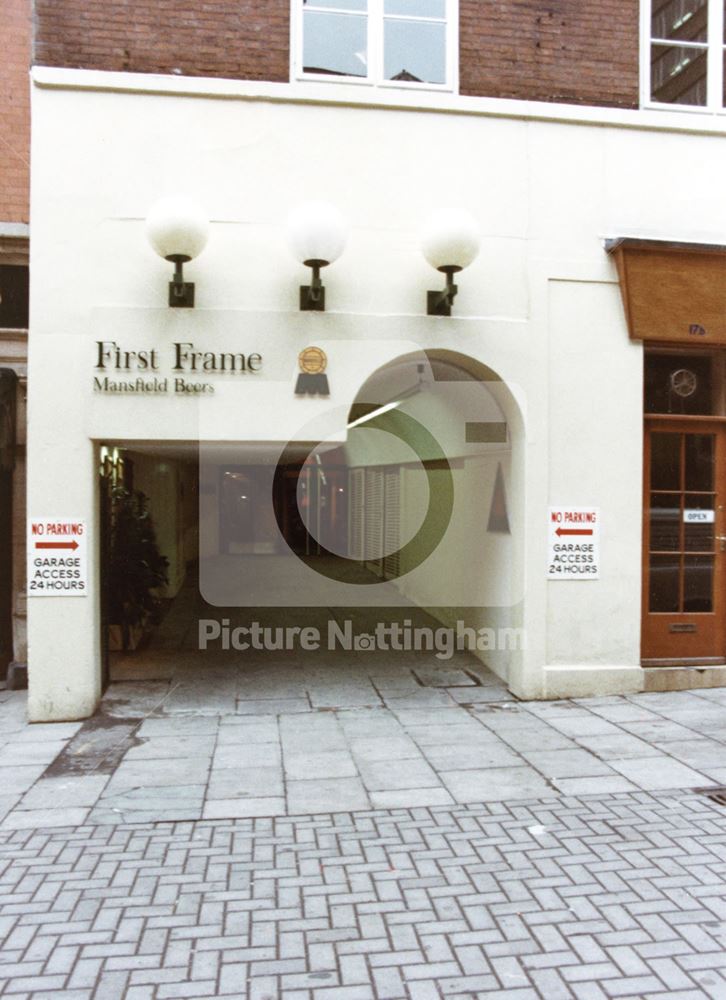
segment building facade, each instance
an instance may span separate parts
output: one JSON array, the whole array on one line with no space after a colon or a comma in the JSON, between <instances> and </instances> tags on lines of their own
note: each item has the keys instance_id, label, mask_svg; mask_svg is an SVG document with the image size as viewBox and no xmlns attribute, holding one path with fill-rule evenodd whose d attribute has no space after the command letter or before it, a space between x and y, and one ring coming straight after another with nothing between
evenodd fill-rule
<instances>
[{"instance_id":1,"label":"building facade","mask_svg":"<svg viewBox=\"0 0 726 1000\"><path fill-rule=\"evenodd\" d=\"M25 596L25 407L27 380L27 364L30 148L30 109L29 72L31 57L31 9L27 0L10 0L4 10L5 53L0 72L0 126L2 138L0 145L0 680L7 678L12 686L25 684L27 657Z\"/></svg>"},{"instance_id":2,"label":"building facade","mask_svg":"<svg viewBox=\"0 0 726 1000\"><path fill-rule=\"evenodd\" d=\"M140 521L139 502L150 509L167 572L149 588L166 600L186 601L199 633L199 669L213 641L238 628L229 650L242 664L262 620L290 626L293 650L334 619L336 640L352 607L395 648L391 623L421 609L503 678L518 698L553 698L723 683L726 667L723 561L723 267L726 222L717 207L724 166L723 10L716 3L588 2L482 4L471 0L305 0L177 6L37 0L32 96L33 126L29 480L29 709L32 720L74 719L93 713L108 675L109 634L128 647L144 616L127 613L139 593L118 599L119 555L130 552L118 525Z\"/></svg>"}]
</instances>

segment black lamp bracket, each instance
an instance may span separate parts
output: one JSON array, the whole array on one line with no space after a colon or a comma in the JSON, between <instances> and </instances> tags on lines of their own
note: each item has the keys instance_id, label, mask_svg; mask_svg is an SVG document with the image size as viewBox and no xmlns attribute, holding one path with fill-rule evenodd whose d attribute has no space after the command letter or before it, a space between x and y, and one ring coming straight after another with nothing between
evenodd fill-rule
<instances>
[{"instance_id":1,"label":"black lamp bracket","mask_svg":"<svg viewBox=\"0 0 726 1000\"><path fill-rule=\"evenodd\" d=\"M458 287L453 280L453 275L462 269L457 266L448 266L437 269L445 274L446 278L446 283L445 288L441 291L427 291L427 315L451 316L451 308L455 297L458 291Z\"/></svg>"},{"instance_id":2,"label":"black lamp bracket","mask_svg":"<svg viewBox=\"0 0 726 1000\"><path fill-rule=\"evenodd\" d=\"M169 284L169 306L189 308L194 307L195 291L194 283L184 281L183 272L183 264L192 260L188 255L169 255L166 259L175 264L173 280Z\"/></svg>"},{"instance_id":3,"label":"black lamp bracket","mask_svg":"<svg viewBox=\"0 0 726 1000\"><path fill-rule=\"evenodd\" d=\"M320 259L304 260L304 264L312 269L312 275L311 284L306 286L300 286L300 311L325 311L325 290L320 277L320 271L322 267L326 266L328 262Z\"/></svg>"}]
</instances>

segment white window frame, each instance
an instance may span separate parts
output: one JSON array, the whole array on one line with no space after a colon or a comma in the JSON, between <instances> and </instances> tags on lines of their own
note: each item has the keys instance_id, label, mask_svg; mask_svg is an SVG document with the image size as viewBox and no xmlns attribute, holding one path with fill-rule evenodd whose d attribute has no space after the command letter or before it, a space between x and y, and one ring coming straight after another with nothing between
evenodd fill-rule
<instances>
[{"instance_id":1,"label":"white window frame","mask_svg":"<svg viewBox=\"0 0 726 1000\"><path fill-rule=\"evenodd\" d=\"M707 100L704 106L658 102L651 99L651 44L652 0L641 0L640 49L640 106L643 108L705 114L726 113L723 95L724 55L726 51L724 43L724 10L723 0L707 0L708 10L708 24L707 39L706 43L671 42L675 47L707 49Z\"/></svg>"},{"instance_id":2,"label":"white window frame","mask_svg":"<svg viewBox=\"0 0 726 1000\"><path fill-rule=\"evenodd\" d=\"M422 82L387 80L383 78L384 32L384 0L368 0L367 27L368 72L366 77L310 73L303 71L303 18L304 6L302 0L291 0L291 56L290 79L298 81L311 81L331 84L335 83L359 86L458 93L459 81L459 0L445 0L445 32L446 82L442 84ZM408 18L404 15L386 15L386 19L433 21L440 23L439 19Z\"/></svg>"}]
</instances>

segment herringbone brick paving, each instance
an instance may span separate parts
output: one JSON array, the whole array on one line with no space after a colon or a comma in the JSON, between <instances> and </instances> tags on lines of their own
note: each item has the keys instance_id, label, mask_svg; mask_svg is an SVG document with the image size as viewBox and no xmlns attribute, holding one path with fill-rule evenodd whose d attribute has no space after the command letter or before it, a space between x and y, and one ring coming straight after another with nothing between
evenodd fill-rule
<instances>
[{"instance_id":1,"label":"herringbone brick paving","mask_svg":"<svg viewBox=\"0 0 726 1000\"><path fill-rule=\"evenodd\" d=\"M265 1000L431 1000L441 997L521 1000L726 999L726 809L695 793L679 791L552 799L292 817L102 825L0 832L0 996L38 1000L138 1000L213 996Z\"/></svg>"}]
</instances>

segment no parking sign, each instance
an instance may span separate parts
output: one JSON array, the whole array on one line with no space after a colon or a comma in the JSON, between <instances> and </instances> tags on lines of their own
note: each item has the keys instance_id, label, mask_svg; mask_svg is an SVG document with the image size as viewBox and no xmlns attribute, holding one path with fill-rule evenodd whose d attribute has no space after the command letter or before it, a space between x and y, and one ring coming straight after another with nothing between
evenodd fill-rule
<instances>
[{"instance_id":1,"label":"no parking sign","mask_svg":"<svg viewBox=\"0 0 726 1000\"><path fill-rule=\"evenodd\" d=\"M87 570L87 541L86 524L84 520L56 518L29 518L28 523L27 546L27 575L29 595L51 597L87 596L88 589Z\"/></svg>"},{"instance_id":2,"label":"no parking sign","mask_svg":"<svg viewBox=\"0 0 726 1000\"><path fill-rule=\"evenodd\" d=\"M548 513L548 565L547 578L554 580L595 580L599 578L600 542L600 508L572 507L550 507Z\"/></svg>"}]
</instances>

